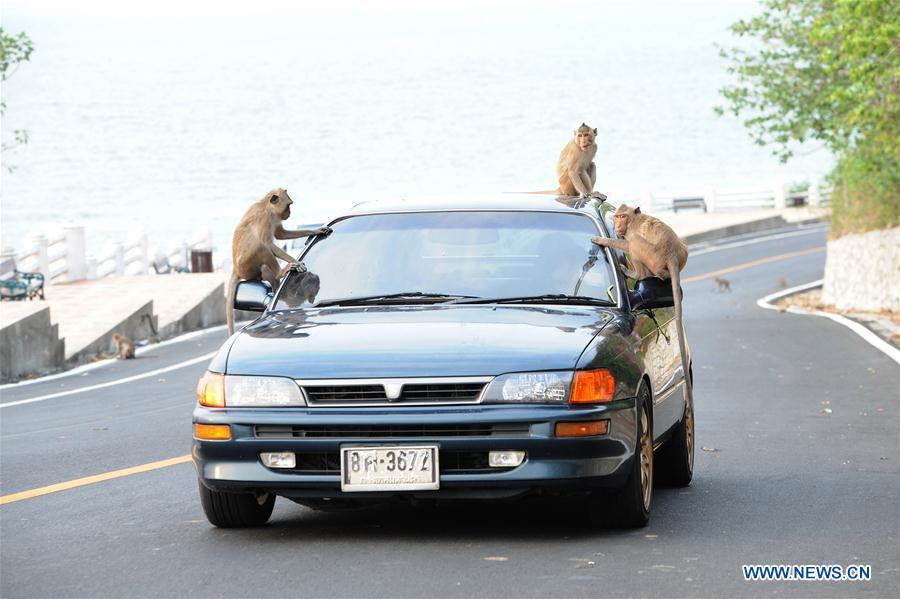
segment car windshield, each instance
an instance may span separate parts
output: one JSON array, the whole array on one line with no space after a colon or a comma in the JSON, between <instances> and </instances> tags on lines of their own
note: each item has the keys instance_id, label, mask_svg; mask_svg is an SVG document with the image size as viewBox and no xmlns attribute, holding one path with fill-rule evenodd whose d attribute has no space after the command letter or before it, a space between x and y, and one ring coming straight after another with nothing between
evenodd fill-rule
<instances>
[{"instance_id":1,"label":"car windshield","mask_svg":"<svg viewBox=\"0 0 900 599\"><path fill-rule=\"evenodd\" d=\"M315 242L302 259L310 274L291 273L283 284L275 306L277 310L313 304L476 302L480 299L519 301L575 302L616 303L610 266L589 238L599 233L594 222L586 215L549 212L479 211L450 211L443 212L394 213L353 216L334 223L332 234Z\"/></svg>"}]
</instances>

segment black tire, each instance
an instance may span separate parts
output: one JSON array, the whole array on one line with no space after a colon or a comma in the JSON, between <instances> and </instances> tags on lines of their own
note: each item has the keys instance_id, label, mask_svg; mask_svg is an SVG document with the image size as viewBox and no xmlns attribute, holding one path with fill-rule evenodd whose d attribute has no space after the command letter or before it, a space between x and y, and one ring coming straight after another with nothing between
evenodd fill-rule
<instances>
[{"instance_id":1,"label":"black tire","mask_svg":"<svg viewBox=\"0 0 900 599\"><path fill-rule=\"evenodd\" d=\"M637 406L637 432L632 470L618 499L617 506L617 522L621 527L638 528L646 526L649 521L652 500L654 464L653 442L652 402L648 388L642 384L636 400Z\"/></svg>"},{"instance_id":2,"label":"black tire","mask_svg":"<svg viewBox=\"0 0 900 599\"><path fill-rule=\"evenodd\" d=\"M686 400L683 416L672 435L658 456L659 467L657 473L664 483L671 486L682 487L688 486L692 480L695 444L694 427L694 412L691 400Z\"/></svg>"},{"instance_id":3,"label":"black tire","mask_svg":"<svg viewBox=\"0 0 900 599\"><path fill-rule=\"evenodd\" d=\"M235 493L221 492L210 490L198 481L201 504L208 521L216 527L227 528L253 527L265 524L269 519L273 511L275 500L275 495L268 493L258 496L251 493Z\"/></svg>"},{"instance_id":4,"label":"black tire","mask_svg":"<svg viewBox=\"0 0 900 599\"><path fill-rule=\"evenodd\" d=\"M649 521L653 484L652 404L650 394L646 387L642 385L636 400L638 406L635 445L636 449L630 473L623 489L614 493L599 491L591 492L586 499L583 511L593 525L598 526L637 528L646 526ZM644 458L648 457L646 477L642 477L641 445L644 441Z\"/></svg>"}]
</instances>

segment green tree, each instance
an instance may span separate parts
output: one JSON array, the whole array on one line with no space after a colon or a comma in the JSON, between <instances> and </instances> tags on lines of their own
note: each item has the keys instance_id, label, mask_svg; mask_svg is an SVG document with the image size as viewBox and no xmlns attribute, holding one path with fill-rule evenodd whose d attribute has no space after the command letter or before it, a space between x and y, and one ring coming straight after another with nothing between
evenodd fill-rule
<instances>
[{"instance_id":1,"label":"green tree","mask_svg":"<svg viewBox=\"0 0 900 599\"><path fill-rule=\"evenodd\" d=\"M29 60L33 51L33 46L31 41L23 31L16 35L9 35L0 27L0 81L5 82L15 73L21 63ZM4 152L16 146L27 143L28 139L27 130L13 130L14 142L2 142L2 151ZM4 100L0 100L0 114L5 114L6 105Z\"/></svg>"},{"instance_id":2,"label":"green tree","mask_svg":"<svg viewBox=\"0 0 900 599\"><path fill-rule=\"evenodd\" d=\"M728 70L735 78L735 83L720 90L733 114L742 117L756 144L774 146L773 153L785 162L792 154L794 143L817 139L833 152L838 162L828 179L833 186L831 228L832 237L900 225L900 3L896 0L762 0L762 14L733 24L730 30L740 38L739 45L719 50L729 62Z\"/></svg>"}]
</instances>

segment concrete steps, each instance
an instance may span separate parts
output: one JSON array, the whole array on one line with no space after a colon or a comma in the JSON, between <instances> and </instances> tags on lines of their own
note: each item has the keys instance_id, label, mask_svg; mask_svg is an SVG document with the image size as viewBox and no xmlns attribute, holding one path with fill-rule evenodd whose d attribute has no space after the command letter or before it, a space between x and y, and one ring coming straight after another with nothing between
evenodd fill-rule
<instances>
[{"instance_id":1,"label":"concrete steps","mask_svg":"<svg viewBox=\"0 0 900 599\"><path fill-rule=\"evenodd\" d=\"M224 275L220 273L117 277L50 285L45 288L46 301L0 303L0 338L2 342L0 353L0 378L3 382L70 367L93 360L98 354L111 354L113 349L112 335L117 333L135 340L161 340L189 331L225 323Z\"/></svg>"},{"instance_id":2,"label":"concrete steps","mask_svg":"<svg viewBox=\"0 0 900 599\"><path fill-rule=\"evenodd\" d=\"M112 351L112 334L117 333L135 340L150 337L156 322L153 311L153 300L144 295L130 294L129 280L136 277L123 277L52 285L45 289L46 303L50 309L51 320L59 326L60 333L65 341L65 362L69 365L77 365L96 355Z\"/></svg>"},{"instance_id":3,"label":"concrete steps","mask_svg":"<svg viewBox=\"0 0 900 599\"><path fill-rule=\"evenodd\" d=\"M35 301L19 301L15 302L0 302L0 383L57 369L65 360L64 342L59 337L58 326L51 323L50 308L45 302Z\"/></svg>"}]
</instances>

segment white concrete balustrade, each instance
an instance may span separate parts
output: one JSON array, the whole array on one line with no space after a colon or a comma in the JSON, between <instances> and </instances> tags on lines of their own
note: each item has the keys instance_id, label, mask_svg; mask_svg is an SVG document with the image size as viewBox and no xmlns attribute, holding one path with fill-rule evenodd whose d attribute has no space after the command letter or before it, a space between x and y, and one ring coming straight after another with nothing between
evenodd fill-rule
<instances>
[{"instance_id":1,"label":"white concrete balustrade","mask_svg":"<svg viewBox=\"0 0 900 599\"><path fill-rule=\"evenodd\" d=\"M18 270L43 273L48 282L65 282L125 275L146 275L155 273L151 261L151 249L147 235L140 231L131 232L126 240L115 241L98 257L86 252L86 235L84 226L66 226L50 233L31 233L26 238L27 250L18 253L4 247L2 257L14 257ZM186 267L190 265L191 250L212 250L211 231L199 231L192 240L185 240L174 249L159 251L153 255L163 255L171 267Z\"/></svg>"},{"instance_id":2,"label":"white concrete balustrade","mask_svg":"<svg viewBox=\"0 0 900 599\"><path fill-rule=\"evenodd\" d=\"M639 196L624 198L609 198L615 203L622 202L644 206L648 212L666 212L678 208L679 201L696 200L690 205L692 208L705 206L705 212L719 212L749 210L773 208L782 209L788 206L804 204L813 207L827 205L831 190L823 190L815 184L811 185L804 191L788 192L786 186L781 180L772 185L743 187L718 187L708 186L703 189L683 190L676 192L660 192L656 193L646 190Z\"/></svg>"}]
</instances>

